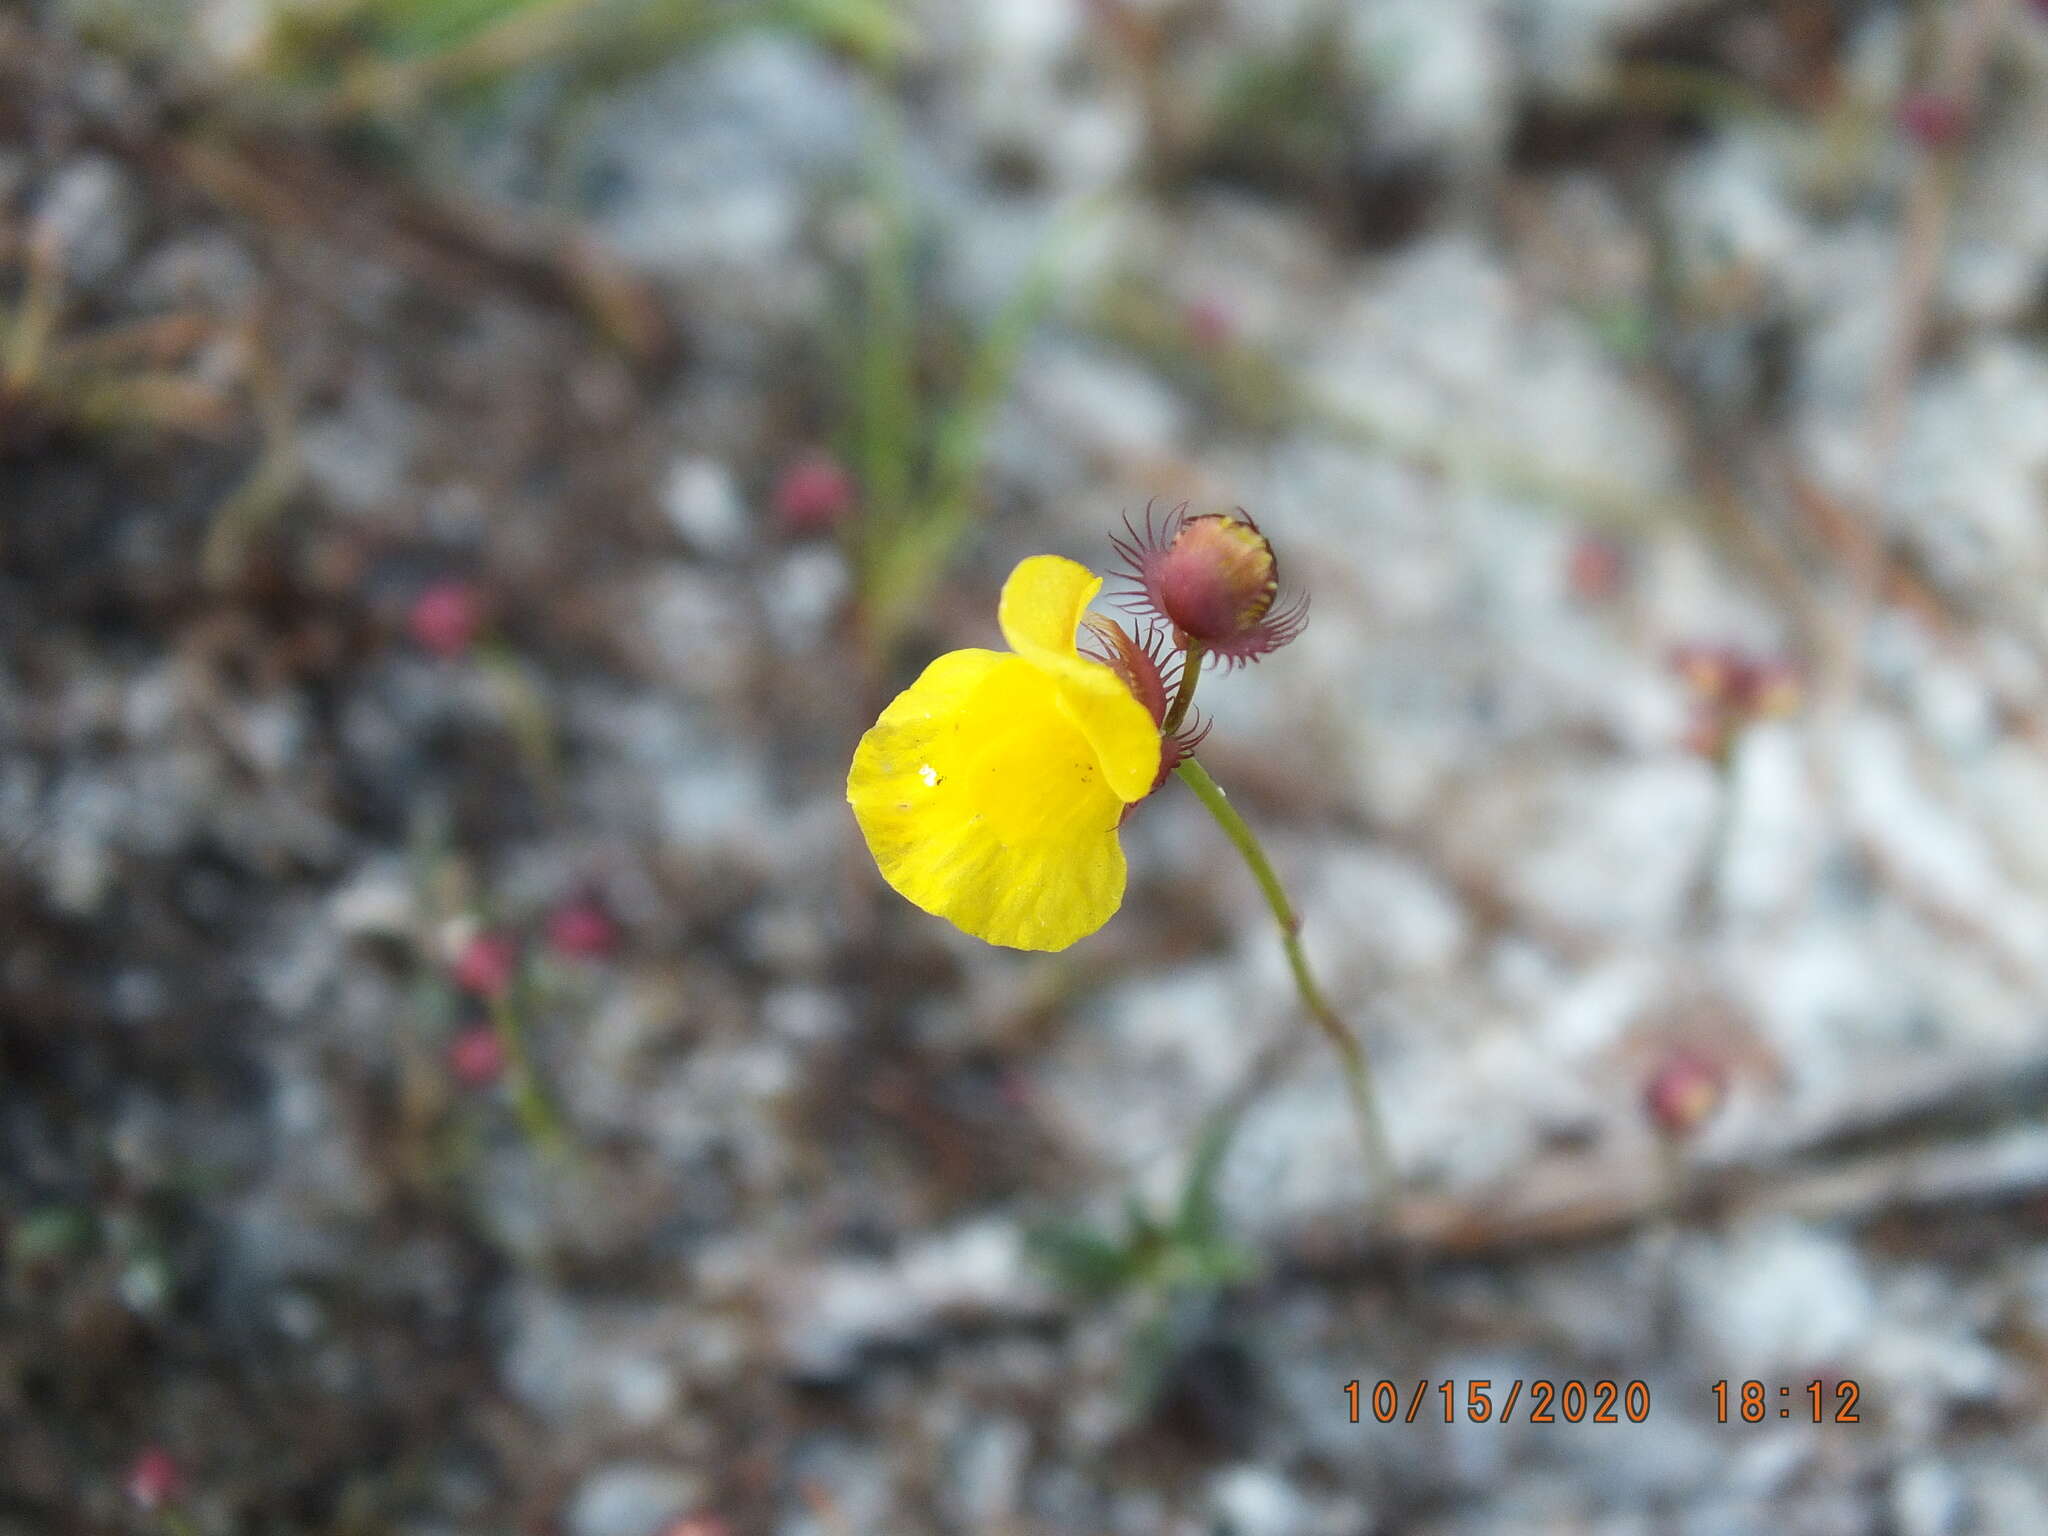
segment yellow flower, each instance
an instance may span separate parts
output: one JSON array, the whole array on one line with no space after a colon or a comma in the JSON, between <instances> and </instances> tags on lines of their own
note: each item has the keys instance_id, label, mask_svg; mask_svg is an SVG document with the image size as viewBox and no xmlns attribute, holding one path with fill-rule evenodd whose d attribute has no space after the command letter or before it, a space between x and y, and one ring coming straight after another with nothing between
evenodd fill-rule
<instances>
[{"instance_id":1,"label":"yellow flower","mask_svg":"<svg viewBox=\"0 0 2048 1536\"><path fill-rule=\"evenodd\" d=\"M1034 556L1020 563L1003 586L997 620L1011 653L969 648L941 655L884 710L856 748L848 778L847 797L883 877L913 904L988 942L1024 949L1059 950L1099 928L1120 906L1127 873L1116 831L1126 808L1154 788L1160 761L1160 731L1150 712L1109 667L1077 651L1077 628L1102 579L1061 556Z\"/></svg>"}]
</instances>

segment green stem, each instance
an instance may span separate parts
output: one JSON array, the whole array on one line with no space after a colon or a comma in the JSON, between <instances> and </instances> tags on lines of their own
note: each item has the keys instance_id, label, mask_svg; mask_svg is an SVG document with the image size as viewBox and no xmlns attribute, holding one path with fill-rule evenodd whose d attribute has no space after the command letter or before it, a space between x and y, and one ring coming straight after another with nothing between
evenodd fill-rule
<instances>
[{"instance_id":1,"label":"green stem","mask_svg":"<svg viewBox=\"0 0 2048 1536\"><path fill-rule=\"evenodd\" d=\"M1161 727L1163 737L1171 737L1179 730L1191 705L1205 653L1200 642L1190 639L1185 645L1182 677L1174 699Z\"/></svg>"},{"instance_id":2,"label":"green stem","mask_svg":"<svg viewBox=\"0 0 2048 1536\"><path fill-rule=\"evenodd\" d=\"M515 1112L525 1134L546 1156L559 1157L569 1148L568 1131L543 1087L528 1048L522 1013L516 1001L509 995L493 1002L489 1014L504 1051L508 1083Z\"/></svg>"},{"instance_id":3,"label":"green stem","mask_svg":"<svg viewBox=\"0 0 2048 1536\"><path fill-rule=\"evenodd\" d=\"M1325 997L1309 968L1299 937L1300 919L1255 835L1198 761L1189 756L1173 770L1205 806L1244 859L1264 895L1278 925L1289 966L1305 1009L1340 1057L1372 1183L1371 1202L1374 1216L1383 1222L1391 1211L1399 1175L1378 1110L1370 1062L1362 1043ZM1193 691L1184 684L1183 697Z\"/></svg>"}]
</instances>

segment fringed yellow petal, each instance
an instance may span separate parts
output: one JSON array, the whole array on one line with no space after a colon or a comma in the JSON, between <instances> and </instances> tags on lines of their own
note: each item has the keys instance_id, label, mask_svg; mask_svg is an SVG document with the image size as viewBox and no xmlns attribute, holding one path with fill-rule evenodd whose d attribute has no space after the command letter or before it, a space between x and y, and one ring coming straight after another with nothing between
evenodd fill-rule
<instances>
[{"instance_id":1,"label":"fringed yellow petal","mask_svg":"<svg viewBox=\"0 0 2048 1536\"><path fill-rule=\"evenodd\" d=\"M1020 561L1004 584L999 601L998 622L1006 643L1019 655L1035 661L1076 657L1076 635L1083 614L1102 584L1102 579L1077 562L1057 556L1039 555Z\"/></svg>"},{"instance_id":2,"label":"fringed yellow petal","mask_svg":"<svg viewBox=\"0 0 2048 1536\"><path fill-rule=\"evenodd\" d=\"M943 655L887 707L857 747L848 779L848 799L884 878L906 899L987 942L1034 950L1060 950L1100 927L1121 903L1127 870L1115 831L1125 805L1066 698L1071 686L1024 657L969 649Z\"/></svg>"}]
</instances>

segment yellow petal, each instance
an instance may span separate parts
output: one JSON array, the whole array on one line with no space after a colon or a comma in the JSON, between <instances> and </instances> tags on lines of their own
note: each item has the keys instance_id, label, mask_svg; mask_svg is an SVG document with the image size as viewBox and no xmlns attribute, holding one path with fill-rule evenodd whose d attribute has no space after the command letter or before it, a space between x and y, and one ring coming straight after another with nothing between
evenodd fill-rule
<instances>
[{"instance_id":1,"label":"yellow petal","mask_svg":"<svg viewBox=\"0 0 2048 1536\"><path fill-rule=\"evenodd\" d=\"M1137 802L1150 792L1157 777L1162 747L1159 727L1123 681L1106 665L1086 657L1034 658L1034 662L1056 679L1062 713L1082 731L1097 759L1109 788L1125 802Z\"/></svg>"},{"instance_id":2,"label":"yellow petal","mask_svg":"<svg viewBox=\"0 0 2048 1536\"><path fill-rule=\"evenodd\" d=\"M1068 712L1053 674L1021 657L970 649L944 654L888 706L857 747L848 777L848 800L885 880L914 904L991 943L1036 950L1060 950L1101 926L1121 903L1127 868L1115 833L1125 802L1109 784L1083 729Z\"/></svg>"},{"instance_id":3,"label":"yellow petal","mask_svg":"<svg viewBox=\"0 0 2048 1536\"><path fill-rule=\"evenodd\" d=\"M1021 560L1005 583L999 599L998 622L1005 640L1013 651L1033 661L1076 656L1076 634L1083 614L1102 584L1102 579L1078 563L1058 556L1040 555Z\"/></svg>"},{"instance_id":4,"label":"yellow petal","mask_svg":"<svg viewBox=\"0 0 2048 1536\"><path fill-rule=\"evenodd\" d=\"M1107 666L1078 654L1076 636L1083 614L1103 583L1101 578L1075 561L1043 554L1022 560L1005 583L999 601L999 626L1013 651L1057 677L1064 712L1083 732L1097 756L1111 789L1125 802L1134 802L1150 792L1157 774L1160 752L1159 732L1149 713Z\"/></svg>"}]
</instances>

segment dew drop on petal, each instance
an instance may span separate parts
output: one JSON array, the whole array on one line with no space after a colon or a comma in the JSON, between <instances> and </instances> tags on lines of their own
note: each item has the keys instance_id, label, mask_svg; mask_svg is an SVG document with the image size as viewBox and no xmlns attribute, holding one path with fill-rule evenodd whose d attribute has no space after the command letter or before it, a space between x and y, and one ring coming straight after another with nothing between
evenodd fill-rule
<instances>
[{"instance_id":1,"label":"dew drop on petal","mask_svg":"<svg viewBox=\"0 0 2048 1536\"><path fill-rule=\"evenodd\" d=\"M924 764L918 770L919 776L928 787L936 787L940 781L940 777L930 764Z\"/></svg>"}]
</instances>

